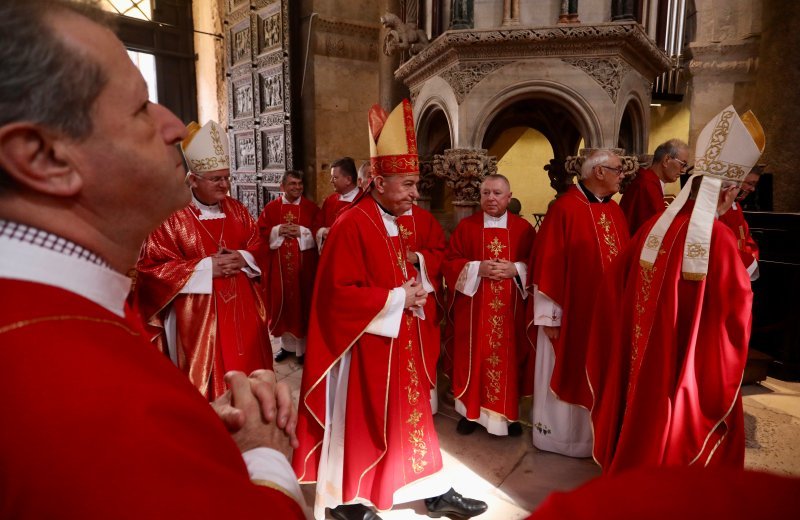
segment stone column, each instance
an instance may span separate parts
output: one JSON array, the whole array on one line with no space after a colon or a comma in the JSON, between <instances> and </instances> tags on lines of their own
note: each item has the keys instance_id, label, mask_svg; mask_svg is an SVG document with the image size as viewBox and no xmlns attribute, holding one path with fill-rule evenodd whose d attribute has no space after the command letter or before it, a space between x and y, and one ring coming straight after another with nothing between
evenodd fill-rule
<instances>
[{"instance_id":1,"label":"stone column","mask_svg":"<svg viewBox=\"0 0 800 520\"><path fill-rule=\"evenodd\" d=\"M634 0L612 0L612 6L611 21L635 21L634 4Z\"/></svg>"},{"instance_id":2,"label":"stone column","mask_svg":"<svg viewBox=\"0 0 800 520\"><path fill-rule=\"evenodd\" d=\"M451 14L450 29L469 29L474 28L474 0L452 0L451 9Z\"/></svg>"},{"instance_id":3,"label":"stone column","mask_svg":"<svg viewBox=\"0 0 800 520\"><path fill-rule=\"evenodd\" d=\"M506 27L507 26L519 25L520 21L520 7L519 0L504 0L503 11L503 19L502 26Z\"/></svg>"},{"instance_id":4,"label":"stone column","mask_svg":"<svg viewBox=\"0 0 800 520\"><path fill-rule=\"evenodd\" d=\"M400 52L396 52L390 56L385 55L382 51L378 53L379 69L379 103L387 112L391 112L394 107L401 102L403 98L408 96L408 89L400 82L395 80L394 75L395 70L400 66L402 56ZM382 0L382 12L396 13L402 17L402 12L401 0ZM379 41L383 41L387 32L387 28L382 28Z\"/></svg>"},{"instance_id":5,"label":"stone column","mask_svg":"<svg viewBox=\"0 0 800 520\"><path fill-rule=\"evenodd\" d=\"M424 209L430 211L431 203L431 194L436 178L434 171L434 164L432 158L424 159L420 158L419 164L420 174L420 180L418 186L418 191L420 196L417 201L417 205Z\"/></svg>"},{"instance_id":6,"label":"stone column","mask_svg":"<svg viewBox=\"0 0 800 520\"><path fill-rule=\"evenodd\" d=\"M768 163L768 171L773 173L773 207L775 211L788 212L800 212L800 148L798 144L797 126L800 115L800 70L797 65L800 55L800 11L795 3L778 0L763 0L762 28L759 58L759 69L751 102L753 111L765 129L766 137L766 149L759 162Z\"/></svg>"},{"instance_id":7,"label":"stone column","mask_svg":"<svg viewBox=\"0 0 800 520\"><path fill-rule=\"evenodd\" d=\"M560 13L558 23L580 23L580 20L578 18L578 0L562 0Z\"/></svg>"},{"instance_id":8,"label":"stone column","mask_svg":"<svg viewBox=\"0 0 800 520\"><path fill-rule=\"evenodd\" d=\"M433 173L437 176L444 179L446 183L453 191L454 220L456 225L462 219L471 215L479 209L480 189L480 183L485 176L497 172L497 157L487 156L487 149L446 149L443 155L434 155L433 164Z\"/></svg>"}]
</instances>

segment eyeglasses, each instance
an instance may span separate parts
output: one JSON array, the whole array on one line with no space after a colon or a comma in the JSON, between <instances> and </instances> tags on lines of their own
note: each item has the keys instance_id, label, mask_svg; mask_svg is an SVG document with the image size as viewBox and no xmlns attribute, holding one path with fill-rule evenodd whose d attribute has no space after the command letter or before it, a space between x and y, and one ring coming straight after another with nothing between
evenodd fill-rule
<instances>
[{"instance_id":1,"label":"eyeglasses","mask_svg":"<svg viewBox=\"0 0 800 520\"><path fill-rule=\"evenodd\" d=\"M689 163L685 161L679 159L675 157L672 157L672 159L679 163L681 166L681 171L687 172L690 168Z\"/></svg>"},{"instance_id":2,"label":"eyeglasses","mask_svg":"<svg viewBox=\"0 0 800 520\"><path fill-rule=\"evenodd\" d=\"M613 168L608 166L602 165L600 165L601 167L606 169L612 171L618 176L622 175L624 173L624 169L620 166L621 167Z\"/></svg>"},{"instance_id":3,"label":"eyeglasses","mask_svg":"<svg viewBox=\"0 0 800 520\"><path fill-rule=\"evenodd\" d=\"M230 176L222 176L206 177L197 173L193 173L194 176L199 178L217 185L220 185L224 183L230 183L231 181Z\"/></svg>"}]
</instances>

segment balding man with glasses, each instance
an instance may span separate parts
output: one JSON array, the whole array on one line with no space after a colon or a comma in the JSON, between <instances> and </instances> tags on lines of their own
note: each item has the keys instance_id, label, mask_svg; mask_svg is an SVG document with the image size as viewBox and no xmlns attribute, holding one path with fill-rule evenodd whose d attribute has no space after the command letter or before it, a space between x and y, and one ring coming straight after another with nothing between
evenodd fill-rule
<instances>
[{"instance_id":1,"label":"balding man with glasses","mask_svg":"<svg viewBox=\"0 0 800 520\"><path fill-rule=\"evenodd\" d=\"M665 209L664 191L666 185L675 182L681 174L688 172L691 168L688 162L689 154L688 145L679 139L671 139L656 147L650 168L641 168L637 175L625 189L620 204L626 218L631 234L635 233L647 220Z\"/></svg>"},{"instance_id":2,"label":"balding man with glasses","mask_svg":"<svg viewBox=\"0 0 800 520\"><path fill-rule=\"evenodd\" d=\"M150 331L152 339L162 351L166 352L204 396L213 401L225 391L223 376L227 371L238 370L249 374L255 370L272 367L271 351L266 328L266 310L257 281L261 272L254 256L261 244L258 227L243 204L229 196L230 182L226 133L214 120L201 127L195 123L190 124L182 147L190 172L188 180L192 193L192 203L168 218L145 242L137 267L136 304Z\"/></svg>"},{"instance_id":3,"label":"balding man with glasses","mask_svg":"<svg viewBox=\"0 0 800 520\"><path fill-rule=\"evenodd\" d=\"M622 252L629 238L625 217L617 204L610 198L617 192L625 174L619 157L609 150L596 150L587 157L581 167L581 178L550 206L536 239L529 268L533 282L533 305L532 320L528 325L528 335L536 340L535 381L532 415L533 443L537 448L574 457L587 457L591 455L592 433L588 409L592 406L592 396L585 377L586 346L589 341L588 320L591 315L599 284L608 266Z\"/></svg>"}]
</instances>

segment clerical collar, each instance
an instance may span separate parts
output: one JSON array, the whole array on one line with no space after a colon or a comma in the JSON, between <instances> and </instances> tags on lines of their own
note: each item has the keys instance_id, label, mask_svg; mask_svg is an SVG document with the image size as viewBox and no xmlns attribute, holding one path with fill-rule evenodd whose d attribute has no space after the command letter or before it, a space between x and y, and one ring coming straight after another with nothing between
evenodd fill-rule
<instances>
[{"instance_id":1,"label":"clerical collar","mask_svg":"<svg viewBox=\"0 0 800 520\"><path fill-rule=\"evenodd\" d=\"M393 213L391 212L382 205L380 203L375 197L372 197L375 202L382 212L387 215L394 217Z\"/></svg>"},{"instance_id":2,"label":"clerical collar","mask_svg":"<svg viewBox=\"0 0 800 520\"><path fill-rule=\"evenodd\" d=\"M590 203L607 203L612 200L612 196L610 195L606 197L602 198L597 196L587 188L583 185L582 181L578 181L578 185L581 190L587 198Z\"/></svg>"},{"instance_id":3,"label":"clerical collar","mask_svg":"<svg viewBox=\"0 0 800 520\"><path fill-rule=\"evenodd\" d=\"M483 220L484 224L484 228L507 228L508 213L506 210L501 216L497 217L492 216L485 212Z\"/></svg>"},{"instance_id":4,"label":"clerical collar","mask_svg":"<svg viewBox=\"0 0 800 520\"><path fill-rule=\"evenodd\" d=\"M88 299L120 317L124 316L124 304L131 285L131 279L124 275L115 271L96 254L64 238L45 231L14 222L0 220L0 278L28 281L60 288Z\"/></svg>"},{"instance_id":5,"label":"clerical collar","mask_svg":"<svg viewBox=\"0 0 800 520\"><path fill-rule=\"evenodd\" d=\"M225 215L219 203L212 205L208 205L201 202L195 197L193 192L192 197L192 203L200 212L199 220L209 220L225 218Z\"/></svg>"},{"instance_id":6,"label":"clerical collar","mask_svg":"<svg viewBox=\"0 0 800 520\"><path fill-rule=\"evenodd\" d=\"M349 192L340 196L339 199L342 202L352 202L355 198L358 193L359 188L356 186Z\"/></svg>"},{"instance_id":7,"label":"clerical collar","mask_svg":"<svg viewBox=\"0 0 800 520\"><path fill-rule=\"evenodd\" d=\"M282 195L282 203L284 204L299 205L300 203L301 197L298 197L294 202L290 202L286 197L285 195Z\"/></svg>"}]
</instances>

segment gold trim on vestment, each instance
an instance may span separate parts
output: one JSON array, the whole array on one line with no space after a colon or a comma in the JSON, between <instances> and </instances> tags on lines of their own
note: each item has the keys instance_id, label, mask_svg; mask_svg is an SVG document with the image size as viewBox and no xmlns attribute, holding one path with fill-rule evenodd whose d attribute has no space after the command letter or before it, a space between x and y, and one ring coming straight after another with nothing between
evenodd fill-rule
<instances>
[{"instance_id":1,"label":"gold trim on vestment","mask_svg":"<svg viewBox=\"0 0 800 520\"><path fill-rule=\"evenodd\" d=\"M0 334L2 334L15 330L29 326L36 325L52 321L69 321L73 320L112 325L120 328L134 336L140 336L140 334L126 325L122 322L123 318L119 321L102 318L97 318L81 315L59 315L57 316L48 316L19 321L5 325L0 328Z\"/></svg>"}]
</instances>

